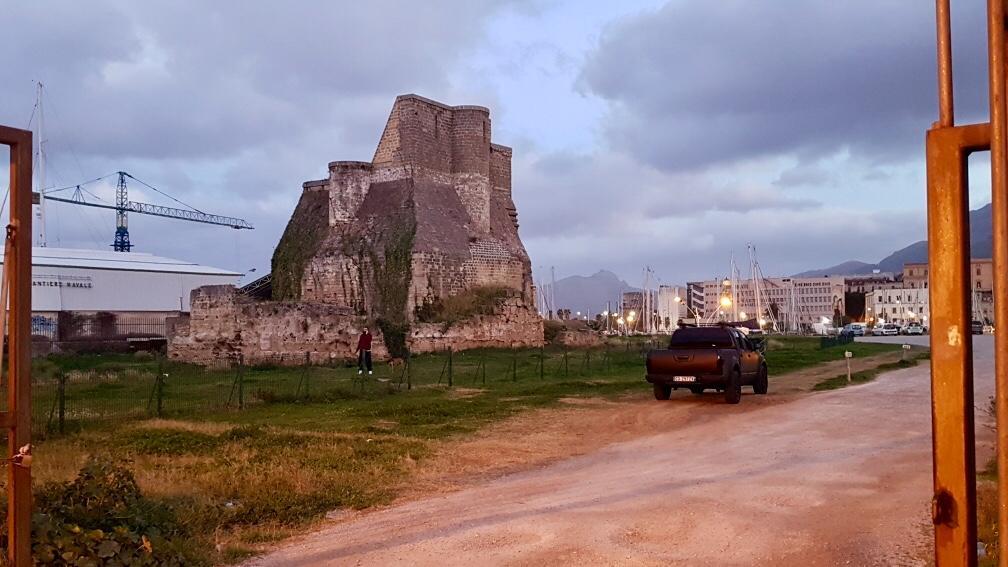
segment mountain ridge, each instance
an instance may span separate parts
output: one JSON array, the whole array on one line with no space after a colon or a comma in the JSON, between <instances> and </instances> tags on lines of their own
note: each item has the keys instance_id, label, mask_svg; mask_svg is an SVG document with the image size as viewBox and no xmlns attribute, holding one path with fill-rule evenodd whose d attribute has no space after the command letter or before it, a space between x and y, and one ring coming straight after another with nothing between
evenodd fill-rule
<instances>
[{"instance_id":1,"label":"mountain ridge","mask_svg":"<svg viewBox=\"0 0 1008 567\"><path fill-rule=\"evenodd\" d=\"M871 274L875 269L881 272L902 273L904 263L919 263L928 262L927 240L920 240L890 254L874 264L852 260L825 268L809 270L795 274L791 277L814 277ZM992 254L992 208L990 203L970 212L970 230L971 258L990 258Z\"/></svg>"}]
</instances>

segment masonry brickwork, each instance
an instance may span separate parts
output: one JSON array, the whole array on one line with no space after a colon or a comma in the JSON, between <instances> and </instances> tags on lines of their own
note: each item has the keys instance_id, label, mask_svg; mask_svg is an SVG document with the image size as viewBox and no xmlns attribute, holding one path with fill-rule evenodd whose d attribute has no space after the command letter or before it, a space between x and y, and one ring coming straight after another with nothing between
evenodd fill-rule
<instances>
[{"instance_id":1,"label":"masonry brickwork","mask_svg":"<svg viewBox=\"0 0 1008 567\"><path fill-rule=\"evenodd\" d=\"M379 322L386 331L393 351L397 340L418 352L429 350L427 343L466 349L466 345L519 346L541 344L542 322L535 310L530 261L518 234L517 211L511 195L511 148L492 143L489 109L478 106L450 106L415 95L402 95L396 99L371 162L339 161L329 163L327 178L303 183L301 198L274 253L272 270L274 306L251 307L238 300L235 308L215 298L210 313L194 299L192 318L179 328L179 340L170 341L170 350L179 358L194 359L193 347L180 347L192 336L226 335L231 329L211 316L211 311L226 318L232 309L241 318L254 309L264 322L248 321L249 325L281 324L285 313ZM414 320L417 308L474 288L491 287L508 289L509 299L502 303L499 316L481 316L439 332ZM277 335L257 329L256 337ZM423 340L433 334L435 341Z\"/></svg>"},{"instance_id":2,"label":"masonry brickwork","mask_svg":"<svg viewBox=\"0 0 1008 567\"><path fill-rule=\"evenodd\" d=\"M247 363L280 360L299 365L306 358L316 364L331 363L335 357L341 360L353 358L358 335L368 324L365 318L353 315L348 309L322 303L267 301L256 301L238 293L234 285L203 286L192 292L191 314L170 320L170 354L172 358L204 364L222 360L236 360L240 357ZM372 345L374 357L381 359L388 355L380 332L369 328L375 334Z\"/></svg>"}]
</instances>

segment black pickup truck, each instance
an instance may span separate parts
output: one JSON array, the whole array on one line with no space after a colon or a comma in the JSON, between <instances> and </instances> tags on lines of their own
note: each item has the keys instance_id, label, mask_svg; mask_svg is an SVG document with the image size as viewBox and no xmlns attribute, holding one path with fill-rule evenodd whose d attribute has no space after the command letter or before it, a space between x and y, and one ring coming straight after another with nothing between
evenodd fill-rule
<instances>
[{"instance_id":1,"label":"black pickup truck","mask_svg":"<svg viewBox=\"0 0 1008 567\"><path fill-rule=\"evenodd\" d=\"M646 358L646 380L652 383L656 400L668 400L673 389L686 388L696 394L701 394L706 388L724 392L726 403L733 404L739 403L743 385L751 385L755 394L766 394L768 389L768 370L763 354L763 343L751 340L734 328L726 326L713 327L687 327L676 330L672 336L668 349L651 351Z\"/></svg>"}]
</instances>

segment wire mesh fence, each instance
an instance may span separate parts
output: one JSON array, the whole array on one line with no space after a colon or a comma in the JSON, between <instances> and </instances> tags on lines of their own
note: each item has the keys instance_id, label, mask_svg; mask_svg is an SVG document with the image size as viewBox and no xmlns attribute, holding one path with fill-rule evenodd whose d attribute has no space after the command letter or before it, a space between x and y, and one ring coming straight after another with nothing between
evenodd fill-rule
<instances>
[{"instance_id":1,"label":"wire mesh fence","mask_svg":"<svg viewBox=\"0 0 1008 567\"><path fill-rule=\"evenodd\" d=\"M450 349L386 362L375 362L371 374L351 362L335 359L331 365L312 365L310 356L261 357L254 360L224 358L211 365L201 366L145 356L121 355L86 358L65 357L33 373L33 430L40 435L51 435L79 429L89 424L156 417L190 416L226 411L239 411L264 404L285 403L335 403L353 397L413 392L433 388L493 388L515 383L529 384L635 375L642 371L642 355L658 343L636 341L596 348L483 349L457 352Z\"/></svg>"}]
</instances>

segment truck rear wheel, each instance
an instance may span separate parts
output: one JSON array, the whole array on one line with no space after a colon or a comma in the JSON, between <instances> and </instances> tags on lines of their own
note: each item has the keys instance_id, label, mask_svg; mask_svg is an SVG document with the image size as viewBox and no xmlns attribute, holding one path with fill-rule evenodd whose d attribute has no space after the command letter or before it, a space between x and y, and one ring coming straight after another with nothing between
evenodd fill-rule
<instances>
[{"instance_id":1,"label":"truck rear wheel","mask_svg":"<svg viewBox=\"0 0 1008 567\"><path fill-rule=\"evenodd\" d=\"M763 395L768 393L768 371L766 365L761 366L753 385L753 390L755 394Z\"/></svg>"},{"instance_id":2,"label":"truck rear wheel","mask_svg":"<svg viewBox=\"0 0 1008 567\"><path fill-rule=\"evenodd\" d=\"M741 391L742 385L741 374L737 368L730 373L728 382L725 389L725 401L729 404L738 404L741 399Z\"/></svg>"},{"instance_id":3,"label":"truck rear wheel","mask_svg":"<svg viewBox=\"0 0 1008 567\"><path fill-rule=\"evenodd\" d=\"M696 395L702 395L704 392L704 388L699 386L693 386L689 388L692 393Z\"/></svg>"},{"instance_id":4,"label":"truck rear wheel","mask_svg":"<svg viewBox=\"0 0 1008 567\"><path fill-rule=\"evenodd\" d=\"M653 386L654 395L656 400L668 400L670 397L672 389L671 385L654 383Z\"/></svg>"}]
</instances>

